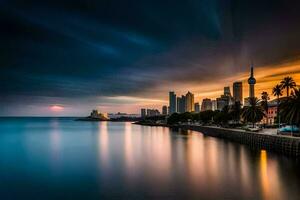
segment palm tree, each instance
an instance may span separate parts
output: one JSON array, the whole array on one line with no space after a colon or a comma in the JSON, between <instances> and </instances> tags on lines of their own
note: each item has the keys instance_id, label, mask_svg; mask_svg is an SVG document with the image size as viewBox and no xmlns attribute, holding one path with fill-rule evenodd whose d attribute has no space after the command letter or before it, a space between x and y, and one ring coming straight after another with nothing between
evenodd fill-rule
<instances>
[{"instance_id":1,"label":"palm tree","mask_svg":"<svg viewBox=\"0 0 300 200\"><path fill-rule=\"evenodd\" d=\"M280 103L280 114L284 120L285 121L290 124L292 125L296 125L300 126L300 88L295 88L294 90L294 94L289 98L285 100L281 105Z\"/></svg>"},{"instance_id":2,"label":"palm tree","mask_svg":"<svg viewBox=\"0 0 300 200\"><path fill-rule=\"evenodd\" d=\"M268 112L268 100L270 100L269 94L268 93L264 91L264 92L261 93L261 96L262 102L261 102L263 107L266 112Z\"/></svg>"},{"instance_id":3,"label":"palm tree","mask_svg":"<svg viewBox=\"0 0 300 200\"><path fill-rule=\"evenodd\" d=\"M254 128L255 123L261 121L265 115L263 107L262 108L260 100L255 97L249 97L249 106L245 106L243 109L241 117L247 122L251 122Z\"/></svg>"},{"instance_id":4,"label":"palm tree","mask_svg":"<svg viewBox=\"0 0 300 200\"><path fill-rule=\"evenodd\" d=\"M277 84L273 89L272 92L273 95L277 97L277 119L280 127L279 111L279 102L280 96L284 95L282 93L282 88L281 86Z\"/></svg>"},{"instance_id":5,"label":"palm tree","mask_svg":"<svg viewBox=\"0 0 300 200\"><path fill-rule=\"evenodd\" d=\"M289 97L289 91L290 89L294 89L296 86L296 84L293 78L289 76L285 77L281 82L281 85L282 89L286 89L287 93L287 97Z\"/></svg>"},{"instance_id":6,"label":"palm tree","mask_svg":"<svg viewBox=\"0 0 300 200\"><path fill-rule=\"evenodd\" d=\"M261 100L262 98L261 104L266 114L266 117L268 113L268 101L270 98L268 93L264 91L261 93ZM268 123L268 118L267 118L266 123L267 125Z\"/></svg>"}]
</instances>

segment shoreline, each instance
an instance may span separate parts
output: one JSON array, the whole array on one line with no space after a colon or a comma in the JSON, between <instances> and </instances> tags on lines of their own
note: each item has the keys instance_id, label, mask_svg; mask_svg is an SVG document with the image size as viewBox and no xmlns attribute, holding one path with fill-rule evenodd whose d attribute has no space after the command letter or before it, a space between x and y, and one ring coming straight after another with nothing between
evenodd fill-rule
<instances>
[{"instance_id":1,"label":"shoreline","mask_svg":"<svg viewBox=\"0 0 300 200\"><path fill-rule=\"evenodd\" d=\"M159 126L173 128L178 128L184 130L190 130L199 132L207 136L219 138L227 140L233 142L246 145L252 147L267 150L284 155L294 157L300 157L300 138L296 137L280 135L270 135L262 133L252 132L235 129L231 129L218 127L207 126L191 125L166 125L146 123L133 123L136 124L146 126Z\"/></svg>"}]
</instances>

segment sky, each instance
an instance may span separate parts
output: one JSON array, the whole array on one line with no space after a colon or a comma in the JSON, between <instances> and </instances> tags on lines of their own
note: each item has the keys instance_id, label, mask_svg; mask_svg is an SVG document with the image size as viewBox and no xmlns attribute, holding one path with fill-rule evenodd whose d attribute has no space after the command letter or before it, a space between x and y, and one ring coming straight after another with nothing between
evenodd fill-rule
<instances>
[{"instance_id":1,"label":"sky","mask_svg":"<svg viewBox=\"0 0 300 200\"><path fill-rule=\"evenodd\" d=\"M246 81L249 75L251 60L255 65L256 93L258 97L263 90L271 93L271 89L285 76L292 76L300 85L300 2L295 0L187 0L183 1L167 0L87 0L83 1L75 0L0 0L0 116L84 116L89 114L90 110L95 108L103 112L116 112L139 113L140 108L160 108L168 103L168 91L174 90L179 96L190 91L194 93L197 102L206 97L215 98L222 94L224 86L232 86L233 81L244 81L244 97L248 96L248 86Z\"/></svg>"}]
</instances>

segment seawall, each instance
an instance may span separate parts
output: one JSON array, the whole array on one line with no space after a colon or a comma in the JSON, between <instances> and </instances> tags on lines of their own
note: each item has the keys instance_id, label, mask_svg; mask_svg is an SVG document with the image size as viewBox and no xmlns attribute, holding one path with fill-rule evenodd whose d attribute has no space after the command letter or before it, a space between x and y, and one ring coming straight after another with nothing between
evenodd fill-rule
<instances>
[{"instance_id":1,"label":"seawall","mask_svg":"<svg viewBox=\"0 0 300 200\"><path fill-rule=\"evenodd\" d=\"M264 149L289 156L300 157L300 138L284 136L276 135L269 135L244 131L240 130L229 129L214 127L203 126L185 125L181 125L180 128L187 130L192 130L201 132L205 135L224 139L243 144L253 147L257 148Z\"/></svg>"}]
</instances>

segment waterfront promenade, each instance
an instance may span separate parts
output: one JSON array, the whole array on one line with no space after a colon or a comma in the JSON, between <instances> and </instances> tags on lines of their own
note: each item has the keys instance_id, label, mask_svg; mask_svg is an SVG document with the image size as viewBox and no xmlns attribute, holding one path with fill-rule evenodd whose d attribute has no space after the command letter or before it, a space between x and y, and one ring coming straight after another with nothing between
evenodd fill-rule
<instances>
[{"instance_id":1,"label":"waterfront promenade","mask_svg":"<svg viewBox=\"0 0 300 200\"><path fill-rule=\"evenodd\" d=\"M268 150L274 152L288 156L296 157L300 157L300 138L296 137L279 135L273 134L274 130L270 131L252 132L239 129L234 129L224 128L213 126L190 125L188 124L170 126L168 125L158 124L154 126L164 126L177 129L198 131L205 135L219 138L238 143L247 145L252 148L256 148ZM149 124L144 124L138 123L137 124L143 125L152 126Z\"/></svg>"},{"instance_id":2,"label":"waterfront promenade","mask_svg":"<svg viewBox=\"0 0 300 200\"><path fill-rule=\"evenodd\" d=\"M183 125L179 128L190 130L198 131L204 134L209 136L216 137L243 144L256 148L264 149L290 156L296 157L300 157L300 138L288 136L277 135L273 135L261 133L250 132L241 130L231 129L216 127L207 126L191 125Z\"/></svg>"}]
</instances>

